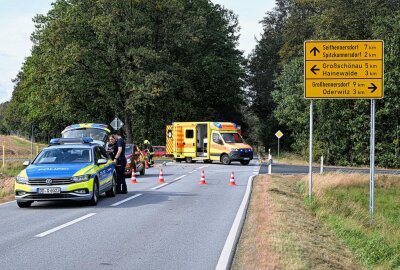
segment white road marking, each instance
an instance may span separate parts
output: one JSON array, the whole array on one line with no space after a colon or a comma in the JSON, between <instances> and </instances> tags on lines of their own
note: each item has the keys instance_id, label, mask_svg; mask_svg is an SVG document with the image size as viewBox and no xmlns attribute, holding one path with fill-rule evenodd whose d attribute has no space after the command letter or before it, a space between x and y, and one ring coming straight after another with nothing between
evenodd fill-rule
<instances>
[{"instance_id":1,"label":"white road marking","mask_svg":"<svg viewBox=\"0 0 400 270\"><path fill-rule=\"evenodd\" d=\"M110 206L117 206L121 204L131 200L142 195L144 195L140 193L138 194L137 194L133 196L127 198L123 200L113 204Z\"/></svg>"},{"instance_id":2,"label":"white road marking","mask_svg":"<svg viewBox=\"0 0 400 270\"><path fill-rule=\"evenodd\" d=\"M170 182L166 183L163 184L152 188L152 190L156 190L161 188L167 185L177 181L187 176L188 175L183 175L179 177L174 179Z\"/></svg>"},{"instance_id":3,"label":"white road marking","mask_svg":"<svg viewBox=\"0 0 400 270\"><path fill-rule=\"evenodd\" d=\"M15 200L7 202L4 203L1 203L0 206L12 203L13 202L15 202Z\"/></svg>"},{"instance_id":4,"label":"white road marking","mask_svg":"<svg viewBox=\"0 0 400 270\"><path fill-rule=\"evenodd\" d=\"M71 221L59 226L44 232L34 236L40 238L48 235L52 233L57 231L74 224L78 222L86 219L96 214L97 213L90 213L86 215Z\"/></svg>"},{"instance_id":5,"label":"white road marking","mask_svg":"<svg viewBox=\"0 0 400 270\"><path fill-rule=\"evenodd\" d=\"M164 186L168 185L170 183L165 183L163 184L162 184L152 188L152 190L156 190L159 189Z\"/></svg>"},{"instance_id":6,"label":"white road marking","mask_svg":"<svg viewBox=\"0 0 400 270\"><path fill-rule=\"evenodd\" d=\"M181 179L185 177L187 175L183 175L173 180L174 181L180 180Z\"/></svg>"},{"instance_id":7,"label":"white road marking","mask_svg":"<svg viewBox=\"0 0 400 270\"><path fill-rule=\"evenodd\" d=\"M243 227L245 215L248 207L251 192L252 184L253 180L255 176L254 175L249 177L247 186L246 191L238 211L233 223L231 229L227 238L219 259L217 265L215 269L218 270L225 270L230 268L232 262L236 244L239 238L242 227Z\"/></svg>"}]
</instances>

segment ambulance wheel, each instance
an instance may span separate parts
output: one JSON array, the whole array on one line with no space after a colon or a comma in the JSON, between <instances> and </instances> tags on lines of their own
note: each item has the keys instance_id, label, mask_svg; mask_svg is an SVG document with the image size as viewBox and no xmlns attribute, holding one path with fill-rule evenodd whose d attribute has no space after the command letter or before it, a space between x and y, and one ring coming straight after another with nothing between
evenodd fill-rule
<instances>
[{"instance_id":1,"label":"ambulance wheel","mask_svg":"<svg viewBox=\"0 0 400 270\"><path fill-rule=\"evenodd\" d=\"M17 205L21 208L27 208L31 206L32 202L33 201L25 201L27 202L23 201L25 202L19 201L17 201Z\"/></svg>"},{"instance_id":2,"label":"ambulance wheel","mask_svg":"<svg viewBox=\"0 0 400 270\"><path fill-rule=\"evenodd\" d=\"M231 161L228 155L227 154L224 154L223 156L222 154L221 161L224 165L228 165L232 162Z\"/></svg>"},{"instance_id":3,"label":"ambulance wheel","mask_svg":"<svg viewBox=\"0 0 400 270\"><path fill-rule=\"evenodd\" d=\"M239 162L243 165L247 165L251 162L248 160L242 160Z\"/></svg>"},{"instance_id":4,"label":"ambulance wheel","mask_svg":"<svg viewBox=\"0 0 400 270\"><path fill-rule=\"evenodd\" d=\"M192 163L193 162L191 157L187 157L185 160L186 163Z\"/></svg>"}]
</instances>

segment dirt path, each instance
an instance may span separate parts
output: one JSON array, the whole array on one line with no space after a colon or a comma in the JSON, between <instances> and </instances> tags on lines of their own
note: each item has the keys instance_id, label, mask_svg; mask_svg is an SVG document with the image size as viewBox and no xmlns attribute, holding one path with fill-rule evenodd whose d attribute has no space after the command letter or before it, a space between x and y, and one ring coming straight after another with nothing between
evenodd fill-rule
<instances>
[{"instance_id":1,"label":"dirt path","mask_svg":"<svg viewBox=\"0 0 400 270\"><path fill-rule=\"evenodd\" d=\"M299 184L300 176L272 176L262 175L255 178L249 210L236 253L232 269L328 269L363 269L356 261L346 246L340 242L305 208L304 199L298 191L301 187Z\"/></svg>"}]
</instances>

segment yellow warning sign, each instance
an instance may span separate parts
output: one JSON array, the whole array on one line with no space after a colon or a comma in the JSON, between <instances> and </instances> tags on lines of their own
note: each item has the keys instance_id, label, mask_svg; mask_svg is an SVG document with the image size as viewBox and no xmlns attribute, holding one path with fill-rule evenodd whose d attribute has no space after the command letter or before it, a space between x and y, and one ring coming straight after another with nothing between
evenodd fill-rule
<instances>
[{"instance_id":1,"label":"yellow warning sign","mask_svg":"<svg viewBox=\"0 0 400 270\"><path fill-rule=\"evenodd\" d=\"M383 76L384 72L383 61L383 41L379 40L372 40L364 41L306 41L304 44L304 53L305 57L304 70L305 89L304 94L306 99L345 99L372 98L376 99L383 98Z\"/></svg>"}]
</instances>

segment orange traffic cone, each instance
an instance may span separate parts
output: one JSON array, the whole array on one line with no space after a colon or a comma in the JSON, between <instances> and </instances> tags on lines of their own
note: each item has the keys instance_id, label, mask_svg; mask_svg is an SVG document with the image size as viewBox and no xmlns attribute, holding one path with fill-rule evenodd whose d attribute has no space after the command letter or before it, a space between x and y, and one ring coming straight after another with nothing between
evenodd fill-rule
<instances>
[{"instance_id":1,"label":"orange traffic cone","mask_svg":"<svg viewBox=\"0 0 400 270\"><path fill-rule=\"evenodd\" d=\"M234 173L232 170L230 178L229 186L236 186L234 175Z\"/></svg>"},{"instance_id":2,"label":"orange traffic cone","mask_svg":"<svg viewBox=\"0 0 400 270\"><path fill-rule=\"evenodd\" d=\"M201 185L205 185L206 184L204 170L202 170L201 175L200 181L199 184Z\"/></svg>"},{"instance_id":3,"label":"orange traffic cone","mask_svg":"<svg viewBox=\"0 0 400 270\"><path fill-rule=\"evenodd\" d=\"M159 181L157 182L161 183L165 183L165 180L163 174L163 170L161 167L159 175Z\"/></svg>"},{"instance_id":4,"label":"orange traffic cone","mask_svg":"<svg viewBox=\"0 0 400 270\"><path fill-rule=\"evenodd\" d=\"M133 184L134 184L138 183L136 177L135 178L135 173L133 169L132 168L131 182Z\"/></svg>"}]
</instances>

